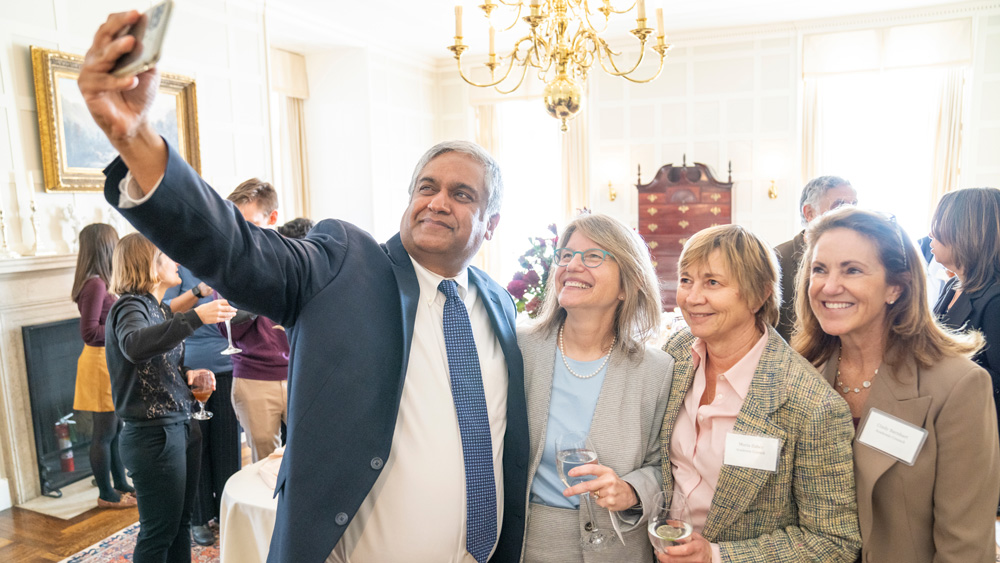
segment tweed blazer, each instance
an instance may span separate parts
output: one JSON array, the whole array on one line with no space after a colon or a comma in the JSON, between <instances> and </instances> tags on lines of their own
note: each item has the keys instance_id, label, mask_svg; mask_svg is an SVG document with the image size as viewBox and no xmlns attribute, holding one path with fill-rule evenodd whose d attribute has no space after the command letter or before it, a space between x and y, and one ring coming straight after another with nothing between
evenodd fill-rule
<instances>
[{"instance_id":1,"label":"tweed blazer","mask_svg":"<svg viewBox=\"0 0 1000 563\"><path fill-rule=\"evenodd\" d=\"M524 561L653 562L652 548L647 536L644 523L654 495L661 490L660 459L660 439L661 423L671 385L674 360L656 347L648 347L639 358L611 357L591 423L590 437L599 456L600 463L612 469L635 488L644 509L643 516L630 526L618 520L626 546L615 537L607 550L597 553L582 553L578 547L579 533L589 521L587 510L569 510L529 504L531 485L543 454L549 411L553 374L558 352L556 333L541 334L528 327L518 327L517 334L525 364L525 390L527 405L530 449L528 486L525 501L529 511L526 536L544 541L545 548L537 548L527 539L523 557ZM599 527L612 532L610 512L594 504Z\"/></svg>"},{"instance_id":2,"label":"tweed blazer","mask_svg":"<svg viewBox=\"0 0 1000 563\"><path fill-rule=\"evenodd\" d=\"M735 433L776 437L782 442L776 473L723 464L702 535L709 541L719 544L723 562L765 563L818 561L854 563L862 545L858 525L851 441L853 430L848 404L829 386L824 383L813 366L792 350L773 328L768 328L768 341L733 429ZM665 490L673 490L669 442L679 411L695 377L691 348L695 337L686 329L673 336L663 348L675 358L674 380L664 420L661 463Z\"/></svg>"},{"instance_id":3,"label":"tweed blazer","mask_svg":"<svg viewBox=\"0 0 1000 563\"><path fill-rule=\"evenodd\" d=\"M874 379L861 418L874 407L927 430L928 435L913 466L906 465L878 451L855 442L854 448L859 518L863 542L862 561L867 562L904 561L908 563L984 563L997 561L994 533L995 510L1000 493L1000 451L990 378L984 369L964 358L950 356L926 370L909 361L895 369L883 363ZM839 365L838 353L823 368L823 376L833 385Z\"/></svg>"}]
</instances>

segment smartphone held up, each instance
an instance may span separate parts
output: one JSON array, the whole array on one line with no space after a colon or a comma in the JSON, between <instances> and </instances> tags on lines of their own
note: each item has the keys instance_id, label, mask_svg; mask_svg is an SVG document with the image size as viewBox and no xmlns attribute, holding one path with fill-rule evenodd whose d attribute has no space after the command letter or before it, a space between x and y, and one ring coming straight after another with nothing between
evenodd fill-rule
<instances>
[{"instance_id":1,"label":"smartphone held up","mask_svg":"<svg viewBox=\"0 0 1000 563\"><path fill-rule=\"evenodd\" d=\"M123 77L138 74L152 68L160 58L162 47L173 5L172 0L164 0L143 13L135 24L123 30L118 36L131 35L135 38L135 45L132 51L121 56L116 62L111 72L115 76Z\"/></svg>"}]
</instances>

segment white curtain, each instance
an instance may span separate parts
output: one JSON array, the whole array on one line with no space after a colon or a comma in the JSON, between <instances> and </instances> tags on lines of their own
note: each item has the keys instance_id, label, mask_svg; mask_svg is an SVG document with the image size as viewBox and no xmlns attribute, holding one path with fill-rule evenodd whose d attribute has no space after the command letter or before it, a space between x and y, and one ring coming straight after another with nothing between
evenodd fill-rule
<instances>
[{"instance_id":1,"label":"white curtain","mask_svg":"<svg viewBox=\"0 0 1000 563\"><path fill-rule=\"evenodd\" d=\"M281 132L282 136L287 139L287 158L285 167L286 175L284 179L285 188L293 192L297 203L296 216L311 217L310 189L308 178L308 170L307 153L305 146L304 100L296 98L286 98L285 126ZM290 219L295 217L286 217Z\"/></svg>"},{"instance_id":2,"label":"white curtain","mask_svg":"<svg viewBox=\"0 0 1000 563\"><path fill-rule=\"evenodd\" d=\"M499 129L496 122L497 118L497 110L495 104L476 105L477 126L476 131L476 142L495 158L500 148ZM482 246L473 261L474 265L488 272L498 272L500 260L499 253L492 251L490 241L486 241Z\"/></svg>"},{"instance_id":3,"label":"white curtain","mask_svg":"<svg viewBox=\"0 0 1000 563\"><path fill-rule=\"evenodd\" d=\"M822 115L821 94L821 78L815 77L804 78L803 123L802 156L802 185L820 175L818 171L822 168L820 161L822 153L821 119Z\"/></svg>"},{"instance_id":4,"label":"white curtain","mask_svg":"<svg viewBox=\"0 0 1000 563\"><path fill-rule=\"evenodd\" d=\"M940 197L958 187L961 145L962 119L965 71L961 67L948 70L941 89L941 99L937 122L934 152L934 160L933 179L930 206L934 210Z\"/></svg>"},{"instance_id":5,"label":"white curtain","mask_svg":"<svg viewBox=\"0 0 1000 563\"><path fill-rule=\"evenodd\" d=\"M568 222L576 216L579 209L590 206L589 186L590 176L589 172L588 133L587 112L582 111L569 124L569 130L561 135L563 199L565 207L564 212L564 221Z\"/></svg>"}]
</instances>

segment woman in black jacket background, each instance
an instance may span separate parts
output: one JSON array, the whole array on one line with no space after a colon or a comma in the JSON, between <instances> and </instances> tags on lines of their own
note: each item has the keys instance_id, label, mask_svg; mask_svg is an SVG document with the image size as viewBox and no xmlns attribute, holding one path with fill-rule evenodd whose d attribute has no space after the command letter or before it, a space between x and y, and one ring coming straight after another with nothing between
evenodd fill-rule
<instances>
[{"instance_id":1,"label":"woman in black jacket background","mask_svg":"<svg viewBox=\"0 0 1000 563\"><path fill-rule=\"evenodd\" d=\"M183 340L203 324L221 322L235 315L235 310L224 300L215 300L183 313L173 314L161 301L166 289L180 283L176 264L142 235L130 234L120 240L113 257L112 291L121 296L108 313L106 327L106 352L116 413L126 423L120 439L121 456L137 491L140 528L133 557L135 563L158 562L187 563L191 561L190 536L190 514L200 466L200 430L190 420L194 398L187 385L201 375L213 376L209 370L188 370L183 365Z\"/></svg>"}]
</instances>

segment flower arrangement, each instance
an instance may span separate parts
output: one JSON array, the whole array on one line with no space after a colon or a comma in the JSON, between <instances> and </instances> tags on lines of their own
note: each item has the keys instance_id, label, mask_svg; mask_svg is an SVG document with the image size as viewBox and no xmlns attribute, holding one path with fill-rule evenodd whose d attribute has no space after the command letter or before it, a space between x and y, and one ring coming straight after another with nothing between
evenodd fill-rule
<instances>
[{"instance_id":1,"label":"flower arrangement","mask_svg":"<svg viewBox=\"0 0 1000 563\"><path fill-rule=\"evenodd\" d=\"M528 239L532 246L518 259L522 270L515 273L511 282L507 285L507 289L514 299L516 307L518 312L525 312L533 319L539 312L544 299L547 279L553 262L556 246L558 242L558 232L555 224L550 224L547 229L553 234L553 238L536 237Z\"/></svg>"}]
</instances>

